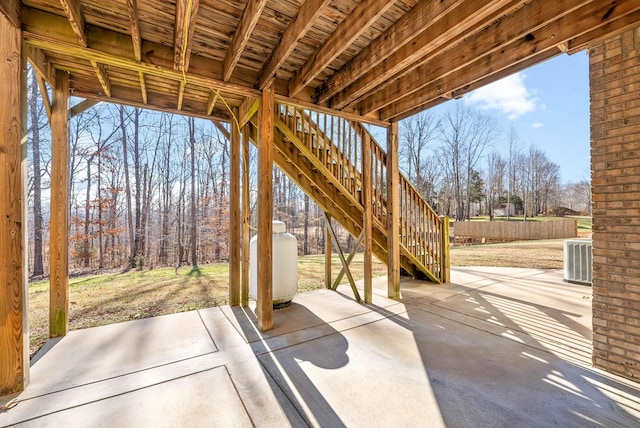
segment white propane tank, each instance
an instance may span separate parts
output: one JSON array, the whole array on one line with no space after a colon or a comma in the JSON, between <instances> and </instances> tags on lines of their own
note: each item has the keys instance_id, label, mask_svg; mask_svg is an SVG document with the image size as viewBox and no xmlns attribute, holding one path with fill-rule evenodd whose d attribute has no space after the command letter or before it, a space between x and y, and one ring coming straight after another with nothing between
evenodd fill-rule
<instances>
[{"instance_id":1,"label":"white propane tank","mask_svg":"<svg viewBox=\"0 0 640 428\"><path fill-rule=\"evenodd\" d=\"M274 220L272 223L272 270L273 302L274 306L283 306L291 302L297 291L297 239L291 234L286 232L286 227L283 222ZM250 285L249 289L251 298L257 301L257 235L250 240Z\"/></svg>"}]
</instances>

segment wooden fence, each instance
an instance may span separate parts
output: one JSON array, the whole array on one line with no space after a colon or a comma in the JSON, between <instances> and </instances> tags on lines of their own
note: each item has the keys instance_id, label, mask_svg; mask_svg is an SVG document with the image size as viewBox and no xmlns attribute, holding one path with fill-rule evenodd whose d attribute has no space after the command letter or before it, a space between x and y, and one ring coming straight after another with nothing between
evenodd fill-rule
<instances>
[{"instance_id":1,"label":"wooden fence","mask_svg":"<svg viewBox=\"0 0 640 428\"><path fill-rule=\"evenodd\" d=\"M454 243L496 242L522 240L554 239L561 238L572 238L577 236L577 220L568 218L566 219L544 221L496 221L492 222L484 221L468 221L454 222L453 227Z\"/></svg>"}]
</instances>

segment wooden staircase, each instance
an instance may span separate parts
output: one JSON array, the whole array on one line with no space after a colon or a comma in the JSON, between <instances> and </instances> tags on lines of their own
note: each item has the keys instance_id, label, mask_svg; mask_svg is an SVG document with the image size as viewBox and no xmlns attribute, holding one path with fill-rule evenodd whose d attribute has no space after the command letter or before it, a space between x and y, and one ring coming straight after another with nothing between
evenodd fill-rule
<instances>
[{"instance_id":1,"label":"wooden staircase","mask_svg":"<svg viewBox=\"0 0 640 428\"><path fill-rule=\"evenodd\" d=\"M362 201L362 149L370 150L371 156L372 207L373 219L373 253L382 262L387 264L387 250L386 153L362 125L345 119L284 104L276 104L274 146L274 162L331 217L340 223L353 237L358 237L363 227L364 207ZM431 208L404 176L400 174L399 184L400 248L400 266L407 274L415 278L428 279L438 283L447 282L448 227Z\"/></svg>"}]
</instances>

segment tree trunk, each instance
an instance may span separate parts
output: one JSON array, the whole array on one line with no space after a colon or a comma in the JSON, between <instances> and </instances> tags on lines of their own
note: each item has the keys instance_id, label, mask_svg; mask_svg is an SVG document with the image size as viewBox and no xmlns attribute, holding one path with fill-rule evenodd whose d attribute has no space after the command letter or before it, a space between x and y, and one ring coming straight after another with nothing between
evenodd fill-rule
<instances>
[{"instance_id":1,"label":"tree trunk","mask_svg":"<svg viewBox=\"0 0 640 428\"><path fill-rule=\"evenodd\" d=\"M197 250L196 236L197 224L196 201L196 189L195 182L196 184L195 163L195 122L193 118L189 118L189 135L191 158L191 231L190 238L192 267L197 268L198 265L197 260Z\"/></svg>"},{"instance_id":2,"label":"tree trunk","mask_svg":"<svg viewBox=\"0 0 640 428\"><path fill-rule=\"evenodd\" d=\"M130 259L129 261L130 267L135 267L136 249L135 245L131 197L131 189L129 176L128 159L127 135L124 114L124 106L119 106L120 121L120 125L122 136L123 154L122 152L125 181L125 192L127 211L127 218L130 253Z\"/></svg>"},{"instance_id":3,"label":"tree trunk","mask_svg":"<svg viewBox=\"0 0 640 428\"><path fill-rule=\"evenodd\" d=\"M33 276L39 276L44 274L43 259L43 231L42 198L41 194L42 184L42 171L40 149L40 138L39 117L37 109L38 89L37 76L32 72L30 108L32 132L32 155L33 177L34 222L34 247Z\"/></svg>"}]
</instances>

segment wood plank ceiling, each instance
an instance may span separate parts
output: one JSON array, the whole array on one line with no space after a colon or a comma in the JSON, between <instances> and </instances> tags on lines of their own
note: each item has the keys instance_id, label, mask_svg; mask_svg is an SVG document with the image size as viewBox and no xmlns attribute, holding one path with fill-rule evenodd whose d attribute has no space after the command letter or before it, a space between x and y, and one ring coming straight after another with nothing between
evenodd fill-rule
<instances>
[{"instance_id":1,"label":"wood plank ceiling","mask_svg":"<svg viewBox=\"0 0 640 428\"><path fill-rule=\"evenodd\" d=\"M230 107L240 107L246 99L259 96L260 90L273 81L277 100L341 111L347 117L365 116L371 123L396 121L559 54L580 51L596 41L640 23L640 0L495 0L491 1L463 0L111 0L9 0L21 3L23 33L28 56L43 80L51 82L52 68L69 71L74 96L228 120Z\"/></svg>"}]
</instances>

